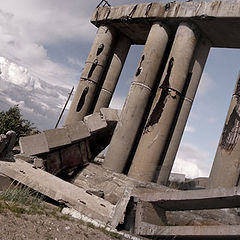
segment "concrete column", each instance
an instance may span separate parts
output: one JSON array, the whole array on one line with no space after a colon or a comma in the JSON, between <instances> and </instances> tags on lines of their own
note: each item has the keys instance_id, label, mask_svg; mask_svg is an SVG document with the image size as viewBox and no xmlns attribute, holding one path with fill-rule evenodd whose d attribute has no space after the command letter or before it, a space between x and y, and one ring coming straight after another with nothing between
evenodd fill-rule
<instances>
[{"instance_id":1,"label":"concrete column","mask_svg":"<svg viewBox=\"0 0 240 240\"><path fill-rule=\"evenodd\" d=\"M101 107L108 107L109 105L120 75L124 64L131 45L131 43L130 39L129 39L123 35L121 35L118 40L118 41L114 50L114 54L110 65L105 79L100 93L95 107L94 112L99 112Z\"/></svg>"},{"instance_id":2,"label":"concrete column","mask_svg":"<svg viewBox=\"0 0 240 240\"><path fill-rule=\"evenodd\" d=\"M186 94L182 98L180 105L178 117L169 145L165 147L165 151L166 151L163 163L161 167L157 182L162 185L166 185L168 181L171 171L180 143L184 130L187 121L192 105L202 74L208 55L211 46L211 42L205 38L201 38L198 43L196 49L189 71L189 79L188 77L189 82L186 82Z\"/></svg>"},{"instance_id":3,"label":"concrete column","mask_svg":"<svg viewBox=\"0 0 240 240\"><path fill-rule=\"evenodd\" d=\"M74 122L82 120L84 116L88 115L93 106L92 105L94 101L95 95L97 89L103 73L109 61L109 58L112 56L113 46L115 38L115 30L106 26L100 26L97 33L84 68L75 94L67 116L64 125L67 125Z\"/></svg>"},{"instance_id":4,"label":"concrete column","mask_svg":"<svg viewBox=\"0 0 240 240\"><path fill-rule=\"evenodd\" d=\"M187 77L189 68L194 52L197 41L197 37L195 33L194 26L186 23L181 23L177 30L173 45L158 90L144 130L137 149L131 166L128 175L137 179L145 181L153 181L156 173L157 167L163 163L161 157L171 129L172 124L173 124L184 87Z\"/></svg>"},{"instance_id":5,"label":"concrete column","mask_svg":"<svg viewBox=\"0 0 240 240\"><path fill-rule=\"evenodd\" d=\"M215 157L213 165L211 171L209 179L209 188L226 187L226 188L235 186L239 185L240 163L240 74L234 91L234 92L226 119L222 134L220 140Z\"/></svg>"},{"instance_id":6,"label":"concrete column","mask_svg":"<svg viewBox=\"0 0 240 240\"><path fill-rule=\"evenodd\" d=\"M135 139L142 121L150 96L152 88L153 88L157 75L168 41L168 33L165 26L160 23L154 23L152 26L147 39L136 73L130 88L129 94L124 105L119 122L117 125L110 144L103 166L117 172L123 172L134 144Z\"/></svg>"}]
</instances>

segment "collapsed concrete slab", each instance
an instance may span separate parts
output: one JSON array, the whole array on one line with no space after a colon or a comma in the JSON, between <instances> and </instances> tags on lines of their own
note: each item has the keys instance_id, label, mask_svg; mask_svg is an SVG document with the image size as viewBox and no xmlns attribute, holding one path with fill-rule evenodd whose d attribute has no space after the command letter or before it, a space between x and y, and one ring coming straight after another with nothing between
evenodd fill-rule
<instances>
[{"instance_id":1,"label":"collapsed concrete slab","mask_svg":"<svg viewBox=\"0 0 240 240\"><path fill-rule=\"evenodd\" d=\"M83 188L78 187L42 170L34 167L30 164L22 160L15 158L13 162L4 161L0 161L0 172L21 183L24 185L37 191L48 197L66 205L73 208L78 211L90 218L98 220L102 224L109 225L115 228L121 220L123 218L127 203L130 197L130 190L126 189L121 199L114 205L104 199L100 198L95 195L88 192Z\"/></svg>"}]
</instances>

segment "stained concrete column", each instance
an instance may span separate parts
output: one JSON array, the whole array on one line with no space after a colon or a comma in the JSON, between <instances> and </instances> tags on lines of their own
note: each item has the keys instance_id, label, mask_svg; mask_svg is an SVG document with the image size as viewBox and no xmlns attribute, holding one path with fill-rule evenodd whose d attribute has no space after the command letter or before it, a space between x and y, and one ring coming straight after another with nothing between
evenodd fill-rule
<instances>
[{"instance_id":1,"label":"stained concrete column","mask_svg":"<svg viewBox=\"0 0 240 240\"><path fill-rule=\"evenodd\" d=\"M187 77L190 64L192 60L197 40L194 26L186 23L181 23L177 30L174 41L165 70L159 86L159 90L157 93L144 130L139 143L131 166L128 175L137 179L145 181L153 181L156 173L157 167L162 164L161 156L164 150L164 147L169 135L178 107Z\"/></svg>"},{"instance_id":2,"label":"stained concrete column","mask_svg":"<svg viewBox=\"0 0 240 240\"><path fill-rule=\"evenodd\" d=\"M114 54L111 62L105 79L100 93L95 107L94 112L99 112L101 107L108 107L109 105L120 75L126 59L131 43L130 39L123 35L120 35L115 48L114 50Z\"/></svg>"},{"instance_id":3,"label":"stained concrete column","mask_svg":"<svg viewBox=\"0 0 240 240\"><path fill-rule=\"evenodd\" d=\"M88 57L84 68L75 94L65 121L64 126L74 122L82 120L84 116L88 115L93 106L92 105L94 101L95 95L97 89L103 73L112 55L113 48L115 37L115 31L113 28L105 26L100 26L98 30L93 44Z\"/></svg>"},{"instance_id":4,"label":"stained concrete column","mask_svg":"<svg viewBox=\"0 0 240 240\"><path fill-rule=\"evenodd\" d=\"M189 71L187 81L185 85L186 89L186 94L183 96L180 104L178 116L169 145L165 147L166 154L165 155L163 163L161 167L157 182L162 185L166 185L168 181L174 162L180 143L184 130L187 121L192 105L202 74L208 55L211 46L211 42L205 38L201 38L198 43L196 49Z\"/></svg>"},{"instance_id":5,"label":"stained concrete column","mask_svg":"<svg viewBox=\"0 0 240 240\"><path fill-rule=\"evenodd\" d=\"M131 85L130 90L122 111L119 123L117 125L110 144L103 166L117 172L123 172L134 144L135 139L142 121L150 96L152 88L153 88L157 75L168 41L168 33L166 27L159 23L154 23L151 28L140 60L138 66L137 71Z\"/></svg>"},{"instance_id":6,"label":"stained concrete column","mask_svg":"<svg viewBox=\"0 0 240 240\"><path fill-rule=\"evenodd\" d=\"M239 185L240 163L240 74L234 91L234 92L226 119L222 134L220 140L215 157L211 171L209 179L209 188L226 187L226 188L235 186Z\"/></svg>"}]
</instances>

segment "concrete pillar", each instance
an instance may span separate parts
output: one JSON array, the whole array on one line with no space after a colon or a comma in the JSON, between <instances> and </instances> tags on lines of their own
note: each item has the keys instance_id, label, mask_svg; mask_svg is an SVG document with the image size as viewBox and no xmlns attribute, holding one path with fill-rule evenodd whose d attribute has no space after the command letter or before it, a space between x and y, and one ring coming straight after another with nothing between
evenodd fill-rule
<instances>
[{"instance_id":1,"label":"concrete pillar","mask_svg":"<svg viewBox=\"0 0 240 240\"><path fill-rule=\"evenodd\" d=\"M151 91L154 85L157 75L168 41L168 33L166 27L159 23L154 23L152 26L147 39L136 73L130 88L129 94L124 105L119 122L117 125L110 144L103 166L117 172L123 172L134 144L134 142L140 126L150 97Z\"/></svg>"},{"instance_id":2,"label":"concrete pillar","mask_svg":"<svg viewBox=\"0 0 240 240\"><path fill-rule=\"evenodd\" d=\"M222 134L220 140L215 157L213 165L211 171L209 179L209 188L226 187L226 188L235 186L239 185L240 163L240 74L234 91L234 92L226 119Z\"/></svg>"},{"instance_id":3,"label":"concrete pillar","mask_svg":"<svg viewBox=\"0 0 240 240\"><path fill-rule=\"evenodd\" d=\"M211 46L211 42L205 38L201 38L198 43L196 49L189 71L189 81L186 85L186 93L182 98L180 105L179 112L177 120L169 145L165 147L165 151L166 151L163 163L161 167L157 182L162 185L166 185L168 181L171 171L180 143L184 130L187 121L192 105L202 74L208 55Z\"/></svg>"},{"instance_id":4,"label":"concrete pillar","mask_svg":"<svg viewBox=\"0 0 240 240\"><path fill-rule=\"evenodd\" d=\"M172 48L169 57L168 61L166 66L151 110L144 131L142 135L131 166L128 175L137 179L145 181L153 181L156 173L157 167L163 163L161 157L164 150L165 143L167 142L170 131L175 118L178 107L182 94L187 77L189 68L194 52L197 41L197 37L194 28L194 26L186 23L181 23L177 30Z\"/></svg>"},{"instance_id":5,"label":"concrete pillar","mask_svg":"<svg viewBox=\"0 0 240 240\"><path fill-rule=\"evenodd\" d=\"M93 44L84 68L75 94L65 121L64 126L74 122L82 120L84 116L88 115L93 107L92 105L94 101L96 91L101 80L104 71L112 55L113 48L115 37L115 29L105 26L100 26L97 32L96 37Z\"/></svg>"},{"instance_id":6,"label":"concrete pillar","mask_svg":"<svg viewBox=\"0 0 240 240\"><path fill-rule=\"evenodd\" d=\"M114 54L110 65L105 79L95 107L94 112L99 112L101 107L108 107L109 105L120 75L124 64L131 45L131 43L130 39L129 39L123 35L121 35L118 40L118 41L114 50Z\"/></svg>"}]
</instances>

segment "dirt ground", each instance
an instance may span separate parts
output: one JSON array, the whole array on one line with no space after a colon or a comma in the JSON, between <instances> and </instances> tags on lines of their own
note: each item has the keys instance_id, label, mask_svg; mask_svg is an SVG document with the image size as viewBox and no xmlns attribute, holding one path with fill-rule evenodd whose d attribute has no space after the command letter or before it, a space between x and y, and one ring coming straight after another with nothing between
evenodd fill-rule
<instances>
[{"instance_id":1,"label":"dirt ground","mask_svg":"<svg viewBox=\"0 0 240 240\"><path fill-rule=\"evenodd\" d=\"M9 203L4 201L0 201L0 240L20 240L24 239L33 240L37 239L42 240L63 240L67 239L69 240L73 239L84 240L89 239L93 240L97 239L97 240L126 239L118 234L106 232L104 229L99 229L90 224L84 223L79 220L74 219L65 215L61 214L58 207L48 205L42 206L36 211L29 211L27 206L15 207L17 206L12 207Z\"/></svg>"}]
</instances>

